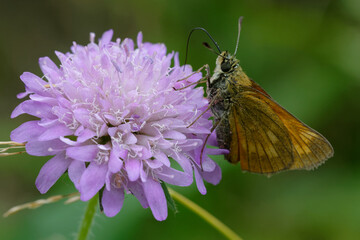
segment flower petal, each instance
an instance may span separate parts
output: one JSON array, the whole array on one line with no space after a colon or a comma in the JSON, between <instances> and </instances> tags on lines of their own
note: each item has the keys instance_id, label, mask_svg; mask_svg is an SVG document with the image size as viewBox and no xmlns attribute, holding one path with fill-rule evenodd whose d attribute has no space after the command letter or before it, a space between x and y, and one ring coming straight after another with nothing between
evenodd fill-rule
<instances>
[{"instance_id":1,"label":"flower petal","mask_svg":"<svg viewBox=\"0 0 360 240\"><path fill-rule=\"evenodd\" d=\"M201 172L201 174L205 181L206 181L214 185L217 185L220 181L222 177L222 175L220 167L216 164L214 171L210 172Z\"/></svg>"},{"instance_id":2,"label":"flower petal","mask_svg":"<svg viewBox=\"0 0 360 240\"><path fill-rule=\"evenodd\" d=\"M149 207L148 201L145 195L144 190L141 184L143 184L138 182L140 181L135 181L137 182L128 182L127 186L130 191L138 200L144 209Z\"/></svg>"},{"instance_id":3,"label":"flower petal","mask_svg":"<svg viewBox=\"0 0 360 240\"><path fill-rule=\"evenodd\" d=\"M206 189L202 178L199 172L198 168L195 167L194 169L196 184L198 189L201 194L205 195L206 193Z\"/></svg>"},{"instance_id":4,"label":"flower petal","mask_svg":"<svg viewBox=\"0 0 360 240\"><path fill-rule=\"evenodd\" d=\"M48 57L42 57L40 58L39 59L39 64L41 69L45 76L49 81L50 83L55 84L61 80L61 77L62 73L55 63Z\"/></svg>"},{"instance_id":5,"label":"flower petal","mask_svg":"<svg viewBox=\"0 0 360 240\"><path fill-rule=\"evenodd\" d=\"M85 163L81 161L78 161L74 160L74 162L73 160L68 168L68 173L69 177L74 184L77 189L79 189L80 180L82 175L86 168L85 165Z\"/></svg>"},{"instance_id":6,"label":"flower petal","mask_svg":"<svg viewBox=\"0 0 360 240\"><path fill-rule=\"evenodd\" d=\"M86 201L90 199L104 186L106 174L108 168L106 164L103 164L99 165L95 162L91 162L82 175L80 181L80 190L79 190L81 194L80 198L82 201Z\"/></svg>"},{"instance_id":7,"label":"flower petal","mask_svg":"<svg viewBox=\"0 0 360 240\"><path fill-rule=\"evenodd\" d=\"M110 191L104 189L102 199L102 204L104 211L105 215L108 217L112 217L116 215L121 209L123 205L124 197L124 189L122 188L116 188L112 187Z\"/></svg>"},{"instance_id":8,"label":"flower petal","mask_svg":"<svg viewBox=\"0 0 360 240\"><path fill-rule=\"evenodd\" d=\"M75 147L68 147L66 150L66 155L76 160L87 162L89 162L95 159L99 151L99 149L97 145L93 144L91 145L87 145Z\"/></svg>"},{"instance_id":9,"label":"flower petal","mask_svg":"<svg viewBox=\"0 0 360 240\"><path fill-rule=\"evenodd\" d=\"M58 138L61 136L65 136L70 135L74 132L62 123L58 122L60 123L48 129L39 136L39 140L42 141L50 140Z\"/></svg>"},{"instance_id":10,"label":"flower petal","mask_svg":"<svg viewBox=\"0 0 360 240\"><path fill-rule=\"evenodd\" d=\"M45 93L44 89L45 87L43 86L47 84L47 83L39 77L32 73L28 72L24 72L20 77L20 78L24 83L28 89L32 92L36 93L40 93L44 94Z\"/></svg>"},{"instance_id":11,"label":"flower petal","mask_svg":"<svg viewBox=\"0 0 360 240\"><path fill-rule=\"evenodd\" d=\"M115 149L113 148L110 153L109 164L109 172L110 170L113 173L119 172L123 165L123 161L120 158L120 151L117 149Z\"/></svg>"},{"instance_id":12,"label":"flower petal","mask_svg":"<svg viewBox=\"0 0 360 240\"><path fill-rule=\"evenodd\" d=\"M41 169L37 178L35 184L39 191L43 194L47 192L62 175L66 170L70 164L72 160L68 158L66 158L64 153L60 153L45 163L45 164Z\"/></svg>"},{"instance_id":13,"label":"flower petal","mask_svg":"<svg viewBox=\"0 0 360 240\"><path fill-rule=\"evenodd\" d=\"M125 168L128 174L128 177L130 181L135 181L139 178L140 172L140 165L141 165L139 160L137 159L128 159L125 164Z\"/></svg>"},{"instance_id":14,"label":"flower petal","mask_svg":"<svg viewBox=\"0 0 360 240\"><path fill-rule=\"evenodd\" d=\"M41 118L53 118L56 116L51 112L52 106L46 103L29 100L22 102L13 112L11 116L11 118L17 117L17 116L21 114L26 113L33 116Z\"/></svg>"},{"instance_id":15,"label":"flower petal","mask_svg":"<svg viewBox=\"0 0 360 240\"><path fill-rule=\"evenodd\" d=\"M12 113L11 112L11 116L9 117L14 118L15 118L20 115L25 113L22 108L22 107L25 103L26 102L30 101L32 100L27 100L23 102L16 106Z\"/></svg>"},{"instance_id":16,"label":"flower petal","mask_svg":"<svg viewBox=\"0 0 360 240\"><path fill-rule=\"evenodd\" d=\"M97 135L96 134L94 131L87 129L85 129L79 133L77 140L77 142L86 142L84 141L88 140L93 137Z\"/></svg>"},{"instance_id":17,"label":"flower petal","mask_svg":"<svg viewBox=\"0 0 360 240\"><path fill-rule=\"evenodd\" d=\"M166 219L168 214L167 209L167 204L164 192L159 182L155 181L151 178L148 178L146 182L143 183L144 192L147 200L154 216L158 221L162 221Z\"/></svg>"},{"instance_id":18,"label":"flower petal","mask_svg":"<svg viewBox=\"0 0 360 240\"><path fill-rule=\"evenodd\" d=\"M37 139L37 137L43 133L45 129L45 128L42 127L38 125L39 121L29 121L24 123L14 130L12 131L10 136L11 140L16 142L23 143L28 141L31 140Z\"/></svg>"},{"instance_id":19,"label":"flower petal","mask_svg":"<svg viewBox=\"0 0 360 240\"><path fill-rule=\"evenodd\" d=\"M113 35L113 30L111 29L103 33L102 38L101 36L101 41L102 45L105 45L109 43L110 42Z\"/></svg>"},{"instance_id":20,"label":"flower petal","mask_svg":"<svg viewBox=\"0 0 360 240\"><path fill-rule=\"evenodd\" d=\"M25 145L26 151L28 154L36 156L42 156L55 155L62 151L64 151L68 145L57 139L54 140L46 141L45 142L41 141L33 141L29 142Z\"/></svg>"},{"instance_id":21,"label":"flower petal","mask_svg":"<svg viewBox=\"0 0 360 240\"><path fill-rule=\"evenodd\" d=\"M170 162L166 154L160 151L156 153L155 152L154 157L165 165L165 166L170 167Z\"/></svg>"},{"instance_id":22,"label":"flower petal","mask_svg":"<svg viewBox=\"0 0 360 240\"><path fill-rule=\"evenodd\" d=\"M190 174L170 168L164 166L162 169L162 171L157 173L157 175L159 178L167 183L174 185L181 186L188 186L192 184L193 180L193 176Z\"/></svg>"},{"instance_id":23,"label":"flower petal","mask_svg":"<svg viewBox=\"0 0 360 240\"><path fill-rule=\"evenodd\" d=\"M186 136L183 134L177 131L173 130L168 130L163 133L163 137L167 139L179 140L183 140L186 139Z\"/></svg>"}]
</instances>

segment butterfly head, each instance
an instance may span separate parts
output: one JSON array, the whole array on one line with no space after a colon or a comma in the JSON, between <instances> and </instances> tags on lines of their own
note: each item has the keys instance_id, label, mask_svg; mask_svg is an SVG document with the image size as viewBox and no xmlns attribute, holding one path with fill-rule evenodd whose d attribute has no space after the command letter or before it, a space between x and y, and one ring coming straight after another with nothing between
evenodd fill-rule
<instances>
[{"instance_id":1,"label":"butterfly head","mask_svg":"<svg viewBox=\"0 0 360 240\"><path fill-rule=\"evenodd\" d=\"M217 70L219 70L223 73L229 73L233 71L237 68L239 67L239 61L235 56L231 54L227 51L223 51L218 57L216 61L216 68L220 68Z\"/></svg>"},{"instance_id":2,"label":"butterfly head","mask_svg":"<svg viewBox=\"0 0 360 240\"><path fill-rule=\"evenodd\" d=\"M217 81L225 78L225 79L230 75L236 71L241 70L241 68L239 64L239 60L233 55L227 51L222 51L218 56L216 60L216 65L213 76L211 77L210 81L210 85Z\"/></svg>"}]
</instances>

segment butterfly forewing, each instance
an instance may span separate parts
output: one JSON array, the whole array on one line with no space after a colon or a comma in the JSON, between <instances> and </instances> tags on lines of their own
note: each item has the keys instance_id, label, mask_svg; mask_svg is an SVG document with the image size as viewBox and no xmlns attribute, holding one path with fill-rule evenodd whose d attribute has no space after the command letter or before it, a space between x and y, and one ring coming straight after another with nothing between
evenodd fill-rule
<instances>
[{"instance_id":1,"label":"butterfly forewing","mask_svg":"<svg viewBox=\"0 0 360 240\"><path fill-rule=\"evenodd\" d=\"M293 161L291 138L279 117L277 117L269 106L255 97L249 92L243 91L233 98L233 104L229 114L230 129L232 133L230 149L230 153L228 156L229 161L234 162L240 161L242 169L247 171L259 173L272 173L287 169L292 165Z\"/></svg>"},{"instance_id":2,"label":"butterfly forewing","mask_svg":"<svg viewBox=\"0 0 360 240\"><path fill-rule=\"evenodd\" d=\"M269 174L289 169L311 169L319 165L333 155L333 150L329 142L321 135L297 119L278 104L257 84L257 88L246 87L242 86L236 91L237 95L232 98L233 103L229 113L229 122L231 133L230 152L226 159L234 163L240 161L242 169L247 171L259 173L265 173Z\"/></svg>"}]
</instances>

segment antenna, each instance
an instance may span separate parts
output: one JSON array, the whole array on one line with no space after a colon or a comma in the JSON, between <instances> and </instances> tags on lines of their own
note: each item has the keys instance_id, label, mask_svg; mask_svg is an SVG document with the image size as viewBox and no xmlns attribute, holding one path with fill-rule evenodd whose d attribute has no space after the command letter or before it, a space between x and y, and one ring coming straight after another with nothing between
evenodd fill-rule
<instances>
[{"instance_id":1,"label":"antenna","mask_svg":"<svg viewBox=\"0 0 360 240\"><path fill-rule=\"evenodd\" d=\"M226 57L221 55L221 53L218 53L206 42L201 43L204 45L202 46L204 46L210 50L210 51L218 56L220 56L225 59L230 60Z\"/></svg>"},{"instance_id":2,"label":"antenna","mask_svg":"<svg viewBox=\"0 0 360 240\"><path fill-rule=\"evenodd\" d=\"M241 24L243 19L242 15L240 18L239 16L238 25L238 34L236 43L236 47L234 52L234 56L235 56L238 48L239 41L241 29Z\"/></svg>"},{"instance_id":3,"label":"antenna","mask_svg":"<svg viewBox=\"0 0 360 240\"><path fill-rule=\"evenodd\" d=\"M218 44L217 43L209 33L205 29L200 27L195 27L197 28L193 28L190 32L187 40L186 52L185 61L184 65L186 65L188 53L188 50L190 38L192 34L195 30L200 30L206 33L211 40L214 44L219 52L220 54L221 52L221 51Z\"/></svg>"},{"instance_id":4,"label":"antenna","mask_svg":"<svg viewBox=\"0 0 360 240\"><path fill-rule=\"evenodd\" d=\"M203 41L202 45L209 49L211 52L219 56L220 56L220 53L218 53L208 44L210 43L204 42Z\"/></svg>"}]
</instances>

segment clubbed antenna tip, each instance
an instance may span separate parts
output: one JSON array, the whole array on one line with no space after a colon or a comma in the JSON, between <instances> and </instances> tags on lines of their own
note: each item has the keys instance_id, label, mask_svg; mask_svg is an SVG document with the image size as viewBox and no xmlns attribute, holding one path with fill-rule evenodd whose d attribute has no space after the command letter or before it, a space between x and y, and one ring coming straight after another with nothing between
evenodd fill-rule
<instances>
[{"instance_id":1,"label":"clubbed antenna tip","mask_svg":"<svg viewBox=\"0 0 360 240\"><path fill-rule=\"evenodd\" d=\"M234 53L234 55L236 55L239 43L241 29L242 19L243 21L243 16L240 16L238 22L238 34L236 43L236 47Z\"/></svg>"}]
</instances>

